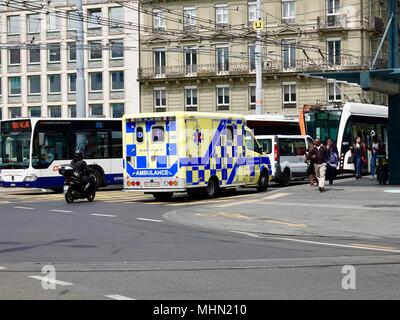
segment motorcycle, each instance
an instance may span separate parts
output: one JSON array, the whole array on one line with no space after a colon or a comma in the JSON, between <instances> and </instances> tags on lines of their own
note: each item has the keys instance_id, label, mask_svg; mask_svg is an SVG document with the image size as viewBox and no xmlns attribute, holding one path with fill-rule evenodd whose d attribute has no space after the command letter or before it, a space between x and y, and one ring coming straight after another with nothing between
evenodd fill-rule
<instances>
[{"instance_id":1,"label":"motorcycle","mask_svg":"<svg viewBox=\"0 0 400 320\"><path fill-rule=\"evenodd\" d=\"M85 185L82 179L82 173L81 173L74 169L71 165L67 164L68 165L61 165L58 171L65 179L64 188L64 193L65 199L67 203L72 203L76 200L81 199L86 199L90 202L94 201L96 195L97 183L96 177L93 173L88 176L90 184L89 188L85 191Z\"/></svg>"}]
</instances>

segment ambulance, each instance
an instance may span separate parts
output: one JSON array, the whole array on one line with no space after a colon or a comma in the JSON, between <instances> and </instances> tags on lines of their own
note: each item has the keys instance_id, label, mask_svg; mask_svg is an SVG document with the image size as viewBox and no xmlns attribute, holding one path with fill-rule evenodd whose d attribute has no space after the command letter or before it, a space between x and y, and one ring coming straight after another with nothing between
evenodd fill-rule
<instances>
[{"instance_id":1,"label":"ambulance","mask_svg":"<svg viewBox=\"0 0 400 320\"><path fill-rule=\"evenodd\" d=\"M250 129L246 127L245 118L241 115L214 113L190 112L167 112L163 113L141 113L123 116L123 147L124 191L138 191L152 194L157 200L164 201L170 200L175 192L186 192L193 197L197 196L213 198L224 188L251 187L256 187L259 192L265 192L271 179L271 165L268 156L262 152L261 148Z\"/></svg>"}]
</instances>

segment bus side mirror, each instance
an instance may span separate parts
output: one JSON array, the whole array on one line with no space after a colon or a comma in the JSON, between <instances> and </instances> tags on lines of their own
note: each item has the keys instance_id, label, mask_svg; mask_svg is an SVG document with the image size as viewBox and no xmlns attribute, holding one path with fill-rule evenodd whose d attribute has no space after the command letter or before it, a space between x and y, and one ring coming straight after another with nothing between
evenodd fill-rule
<instances>
[{"instance_id":1,"label":"bus side mirror","mask_svg":"<svg viewBox=\"0 0 400 320\"><path fill-rule=\"evenodd\" d=\"M45 145L45 133L39 133L39 146L41 146Z\"/></svg>"}]
</instances>

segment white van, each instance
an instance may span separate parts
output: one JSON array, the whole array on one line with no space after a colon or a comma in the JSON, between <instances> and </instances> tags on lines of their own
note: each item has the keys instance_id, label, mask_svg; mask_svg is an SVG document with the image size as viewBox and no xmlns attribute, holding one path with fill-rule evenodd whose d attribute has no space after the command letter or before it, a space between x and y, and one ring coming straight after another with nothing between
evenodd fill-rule
<instances>
[{"instance_id":1,"label":"white van","mask_svg":"<svg viewBox=\"0 0 400 320\"><path fill-rule=\"evenodd\" d=\"M264 152L269 156L272 169L272 180L278 183L282 186L287 186L292 180L304 180L308 178L307 169L307 165L305 162L305 154L313 140L310 136L296 135L260 135L256 137Z\"/></svg>"}]
</instances>

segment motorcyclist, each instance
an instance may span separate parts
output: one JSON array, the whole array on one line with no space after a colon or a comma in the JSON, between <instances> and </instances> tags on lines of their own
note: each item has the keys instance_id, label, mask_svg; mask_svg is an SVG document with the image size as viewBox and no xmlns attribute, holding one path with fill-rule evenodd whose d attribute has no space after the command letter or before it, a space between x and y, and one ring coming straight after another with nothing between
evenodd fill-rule
<instances>
[{"instance_id":1,"label":"motorcyclist","mask_svg":"<svg viewBox=\"0 0 400 320\"><path fill-rule=\"evenodd\" d=\"M84 157L83 150L79 149L75 151L73 159L71 162L71 166L76 170L81 177L82 181L85 186L83 191L87 191L90 187L91 185L91 179L89 179L89 175L93 173L93 171L87 164L83 159Z\"/></svg>"}]
</instances>

